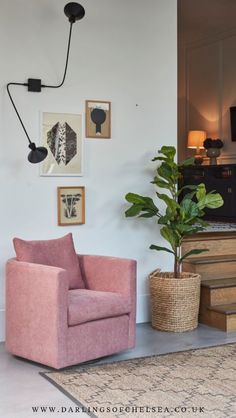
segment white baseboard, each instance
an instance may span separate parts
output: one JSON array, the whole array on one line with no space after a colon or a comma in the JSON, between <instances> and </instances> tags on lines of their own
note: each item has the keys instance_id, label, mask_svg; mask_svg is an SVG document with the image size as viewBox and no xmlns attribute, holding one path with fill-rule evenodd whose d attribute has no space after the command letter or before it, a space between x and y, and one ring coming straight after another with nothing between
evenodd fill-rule
<instances>
[{"instance_id":1,"label":"white baseboard","mask_svg":"<svg viewBox=\"0 0 236 418\"><path fill-rule=\"evenodd\" d=\"M150 295L148 294L145 294L141 295L137 295L137 317L136 322L139 323L149 322L151 317L150 308Z\"/></svg>"},{"instance_id":2,"label":"white baseboard","mask_svg":"<svg viewBox=\"0 0 236 418\"><path fill-rule=\"evenodd\" d=\"M5 341L5 309L0 309L0 342Z\"/></svg>"},{"instance_id":3,"label":"white baseboard","mask_svg":"<svg viewBox=\"0 0 236 418\"><path fill-rule=\"evenodd\" d=\"M150 313L149 294L144 294L146 295L137 295L137 323L141 323L150 321ZM5 309L0 309L0 342L5 341Z\"/></svg>"}]
</instances>

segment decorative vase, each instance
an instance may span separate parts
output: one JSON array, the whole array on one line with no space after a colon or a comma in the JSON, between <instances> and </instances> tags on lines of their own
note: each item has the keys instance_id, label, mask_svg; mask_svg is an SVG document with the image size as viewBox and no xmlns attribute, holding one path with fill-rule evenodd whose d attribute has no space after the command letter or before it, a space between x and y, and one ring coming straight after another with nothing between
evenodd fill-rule
<instances>
[{"instance_id":1,"label":"decorative vase","mask_svg":"<svg viewBox=\"0 0 236 418\"><path fill-rule=\"evenodd\" d=\"M193 330L198 327L198 319L200 300L200 292L201 276L193 273L182 272L180 278L175 278L174 273L164 272L160 272L160 270L156 270L149 275L149 281L152 312L152 328L164 331L181 332Z\"/></svg>"},{"instance_id":2,"label":"decorative vase","mask_svg":"<svg viewBox=\"0 0 236 418\"><path fill-rule=\"evenodd\" d=\"M210 165L217 165L217 159L220 155L220 153L221 153L219 148L208 148L207 151L207 155L210 159Z\"/></svg>"}]
</instances>

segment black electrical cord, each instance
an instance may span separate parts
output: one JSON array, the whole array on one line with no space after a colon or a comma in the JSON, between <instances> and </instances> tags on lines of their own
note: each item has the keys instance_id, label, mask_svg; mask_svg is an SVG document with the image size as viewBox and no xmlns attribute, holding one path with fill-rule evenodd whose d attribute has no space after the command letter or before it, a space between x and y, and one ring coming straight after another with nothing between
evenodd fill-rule
<instances>
[{"instance_id":1,"label":"black electrical cord","mask_svg":"<svg viewBox=\"0 0 236 418\"><path fill-rule=\"evenodd\" d=\"M31 141L28 133L23 122L11 95L10 90L10 86L14 85L25 86L27 87L30 84L26 83L10 82L7 85L7 92L9 96L11 102L19 120L28 140L31 145L33 141ZM71 42L72 26L74 22L71 22L70 25L69 36L67 50L65 67L63 76L62 80L60 84L54 86L52 85L41 85L41 87L46 88L58 88L62 86L64 84L66 76L69 58L70 46Z\"/></svg>"},{"instance_id":2,"label":"black electrical cord","mask_svg":"<svg viewBox=\"0 0 236 418\"><path fill-rule=\"evenodd\" d=\"M66 76L68 64L69 59L70 45L71 41L72 27L74 22L71 22L70 25L69 36L67 49L66 60L64 72L62 80L60 84L56 85L41 85L41 87L45 88L60 88L64 83Z\"/></svg>"}]
</instances>

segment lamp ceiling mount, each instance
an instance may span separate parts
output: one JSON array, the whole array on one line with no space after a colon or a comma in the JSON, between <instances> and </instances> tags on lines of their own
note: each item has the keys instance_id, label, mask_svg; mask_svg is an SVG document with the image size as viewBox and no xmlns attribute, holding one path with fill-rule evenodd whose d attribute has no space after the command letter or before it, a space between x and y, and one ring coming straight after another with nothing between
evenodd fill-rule
<instances>
[{"instance_id":1,"label":"lamp ceiling mount","mask_svg":"<svg viewBox=\"0 0 236 418\"><path fill-rule=\"evenodd\" d=\"M85 13L85 10L82 5L79 4L75 2L71 2L67 4L66 5L64 8L64 12L65 14L68 18L70 23L74 23L75 21L80 20L84 17Z\"/></svg>"}]
</instances>

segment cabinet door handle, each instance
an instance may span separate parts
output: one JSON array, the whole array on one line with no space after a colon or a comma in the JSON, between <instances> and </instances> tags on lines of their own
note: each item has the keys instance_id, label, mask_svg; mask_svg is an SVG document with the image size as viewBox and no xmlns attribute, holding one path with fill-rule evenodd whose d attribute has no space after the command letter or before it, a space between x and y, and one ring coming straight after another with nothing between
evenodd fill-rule
<instances>
[{"instance_id":1,"label":"cabinet door handle","mask_svg":"<svg viewBox=\"0 0 236 418\"><path fill-rule=\"evenodd\" d=\"M232 188L230 187L228 187L227 190L230 195L232 192Z\"/></svg>"}]
</instances>

